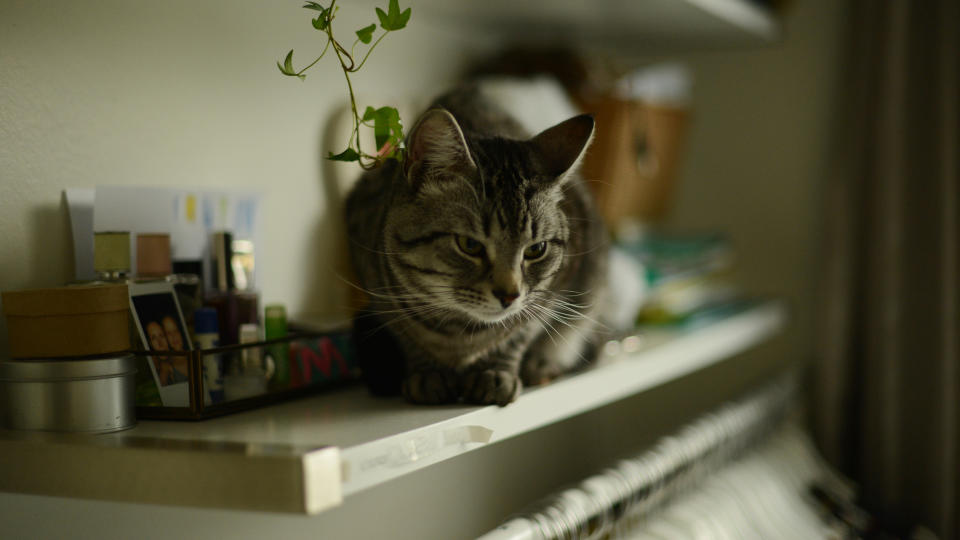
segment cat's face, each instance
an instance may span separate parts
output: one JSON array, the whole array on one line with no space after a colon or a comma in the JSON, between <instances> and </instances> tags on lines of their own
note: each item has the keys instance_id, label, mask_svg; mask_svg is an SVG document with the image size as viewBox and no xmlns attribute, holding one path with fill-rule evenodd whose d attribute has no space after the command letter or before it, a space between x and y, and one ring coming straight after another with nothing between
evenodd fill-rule
<instances>
[{"instance_id":1,"label":"cat's face","mask_svg":"<svg viewBox=\"0 0 960 540\"><path fill-rule=\"evenodd\" d=\"M450 310L482 323L498 323L524 312L533 318L549 293L548 287L562 267L570 230L561 206L566 175L575 166L591 136L594 122L588 117L576 117L528 141L485 139L467 143L451 115L442 111L427 114L411 135L406 173L410 188L391 210L384 239L388 264L396 279L404 286L403 303L418 305L421 312L441 315ZM558 151L570 154L557 158Z\"/></svg>"},{"instance_id":2,"label":"cat's face","mask_svg":"<svg viewBox=\"0 0 960 540\"><path fill-rule=\"evenodd\" d=\"M420 295L416 300L462 313L482 322L497 322L520 312L538 295L543 293L561 266L568 233L565 217L559 207L560 189L531 189L527 196L519 196L509 200L486 196L473 188L468 178L459 181L446 183L440 187L422 190L398 216L395 229L387 231L386 243L390 266L409 294Z\"/></svg>"}]
</instances>

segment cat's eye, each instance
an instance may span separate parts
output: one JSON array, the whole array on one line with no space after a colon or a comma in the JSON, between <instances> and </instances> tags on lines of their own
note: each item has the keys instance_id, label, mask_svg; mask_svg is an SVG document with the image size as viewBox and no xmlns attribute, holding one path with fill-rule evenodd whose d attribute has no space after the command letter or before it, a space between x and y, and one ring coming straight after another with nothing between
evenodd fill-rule
<instances>
[{"instance_id":1,"label":"cat's eye","mask_svg":"<svg viewBox=\"0 0 960 540\"><path fill-rule=\"evenodd\" d=\"M546 242L542 241L531 245L526 248L523 253L524 259L529 260L535 260L541 258L546 252L547 246Z\"/></svg>"},{"instance_id":2,"label":"cat's eye","mask_svg":"<svg viewBox=\"0 0 960 540\"><path fill-rule=\"evenodd\" d=\"M466 254L473 257L479 257L484 251L484 247L482 243L470 237L461 235L457 235L456 242L459 249Z\"/></svg>"}]
</instances>

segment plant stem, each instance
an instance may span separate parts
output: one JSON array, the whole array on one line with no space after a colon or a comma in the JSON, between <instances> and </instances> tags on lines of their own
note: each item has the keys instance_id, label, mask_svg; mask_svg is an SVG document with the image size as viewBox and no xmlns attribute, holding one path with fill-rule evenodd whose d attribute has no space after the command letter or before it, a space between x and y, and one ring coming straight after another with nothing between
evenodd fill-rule
<instances>
[{"instance_id":1,"label":"plant stem","mask_svg":"<svg viewBox=\"0 0 960 540\"><path fill-rule=\"evenodd\" d=\"M296 76L299 76L316 64L326 53L330 45L330 41L328 38L328 41L320 55L311 63L296 73Z\"/></svg>"},{"instance_id":2,"label":"plant stem","mask_svg":"<svg viewBox=\"0 0 960 540\"><path fill-rule=\"evenodd\" d=\"M383 33L370 45L359 64L356 59L356 48L361 41L359 33L349 51L333 36L333 22L337 8L337 0L330 0L330 6L325 9L318 3L310 1L304 7L321 11L320 19L313 20L314 28L323 30L328 40L319 56L309 64L295 72L290 62L291 50L283 66L278 65L283 74L304 78L304 73L317 64L332 47L343 72L347 85L351 111L353 118L353 127L348 139L348 148L343 152L335 157L332 152L329 158L344 161L357 161L361 168L369 170L379 166L386 157L398 158L402 153L402 126L398 123L397 110L389 107L379 109L372 123L361 119L352 82L351 75L363 67L373 51L391 30L383 27L392 25L402 29L408 17L402 19L402 24L382 22ZM388 140L372 155L364 152L361 147L361 125L375 130L379 127L388 130ZM396 4L395 0L391 0L391 22L395 18ZM375 27L370 25L371 31L362 33L364 38L371 37ZM381 132L379 140L384 140ZM382 13L378 7L378 16Z\"/></svg>"},{"instance_id":3,"label":"plant stem","mask_svg":"<svg viewBox=\"0 0 960 540\"><path fill-rule=\"evenodd\" d=\"M387 30L371 45L363 59L360 63L354 70L355 71L359 70L365 63L374 49L386 35L391 31Z\"/></svg>"},{"instance_id":4,"label":"plant stem","mask_svg":"<svg viewBox=\"0 0 960 540\"><path fill-rule=\"evenodd\" d=\"M350 138L355 140L356 150L360 157L358 161L361 167L366 170L373 168L376 164L376 160L372 163L364 163L363 159L370 157L362 151L361 146L359 129L360 121L354 92L351 80L349 74L355 64L355 62L350 54L337 42L333 39L332 30L332 25L328 25L327 32L334 45L334 51L341 65L344 76L347 83L353 117L353 130ZM349 68L344 60L345 55L350 61L351 66Z\"/></svg>"}]
</instances>

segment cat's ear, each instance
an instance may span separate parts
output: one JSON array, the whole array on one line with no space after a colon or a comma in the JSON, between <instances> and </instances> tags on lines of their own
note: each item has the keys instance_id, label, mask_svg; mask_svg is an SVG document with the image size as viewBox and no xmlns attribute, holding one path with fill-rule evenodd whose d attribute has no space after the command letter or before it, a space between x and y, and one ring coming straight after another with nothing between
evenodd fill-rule
<instances>
[{"instance_id":1,"label":"cat's ear","mask_svg":"<svg viewBox=\"0 0 960 540\"><path fill-rule=\"evenodd\" d=\"M430 109L420 118L408 136L404 170L407 178L415 185L419 184L428 171L437 169L458 170L472 170L476 168L476 164L470 155L464 135L453 115L444 109Z\"/></svg>"},{"instance_id":2,"label":"cat's ear","mask_svg":"<svg viewBox=\"0 0 960 540\"><path fill-rule=\"evenodd\" d=\"M545 173L561 182L579 166L594 135L595 120L591 114L584 114L569 119L545 130L531 139L532 143L541 159L541 163Z\"/></svg>"}]
</instances>

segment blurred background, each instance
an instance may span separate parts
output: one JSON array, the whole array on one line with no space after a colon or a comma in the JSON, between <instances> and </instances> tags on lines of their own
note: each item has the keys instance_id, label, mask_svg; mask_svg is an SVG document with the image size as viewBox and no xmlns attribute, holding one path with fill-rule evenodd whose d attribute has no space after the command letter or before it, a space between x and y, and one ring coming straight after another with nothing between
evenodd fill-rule
<instances>
[{"instance_id":1,"label":"blurred background","mask_svg":"<svg viewBox=\"0 0 960 540\"><path fill-rule=\"evenodd\" d=\"M958 336L957 193L959 15L953 2L795 0L775 2L685 0L539 2L408 0L413 10L409 27L389 37L353 79L361 103L401 103L404 123L411 126L418 107L466 76L479 73L552 74L578 107L599 114L601 130L587 170L612 178L636 178L658 193L625 194L610 180L596 187L612 228L627 241L640 228L722 238L736 258L723 274L727 284L751 296L783 299L790 308L787 329L774 341L719 368L687 378L610 413L614 418L652 411L644 439L788 367L800 366L807 375L808 417L820 451L863 489L863 504L897 531L922 524L946 539L958 535ZM322 45L298 2L216 1L0 2L0 287L5 290L60 285L73 277L70 225L62 192L65 188L120 185L250 189L263 193L259 280L263 301L284 303L293 317L339 321L348 317L348 293L337 276L346 270L340 197L357 171L321 159L345 139L336 126L348 96L338 68L320 64L303 82L281 76L275 64L293 47L302 63ZM310 525L207 513L190 514L193 525L213 532L228 517L250 530L327 531L330 538L352 529L373 533L377 524L361 522L369 508L382 508L387 520L417 521L435 510L420 507L417 520L397 515L419 505L390 502L468 479L468 470L502 466L506 454L535 456L542 446L565 441L596 418L566 424L536 439L526 438L401 481L321 516ZM482 486L472 507L443 508L452 537L481 529L502 507L484 502L509 486ZM341 1L338 23L346 30L373 22L373 0ZM119 505L130 524L170 518L176 531L185 514ZM22 525L37 515L28 500L6 496L4 519L17 514ZM64 511L77 519L107 503L77 502ZM619 124L631 141L626 149L608 148L621 139L601 135ZM592 467L612 451L584 457L577 470ZM642 202L624 211L614 203L636 195ZM0 321L0 351L6 346L6 329ZM533 469L529 483L549 473ZM443 503L427 494L425 506Z\"/></svg>"}]
</instances>

